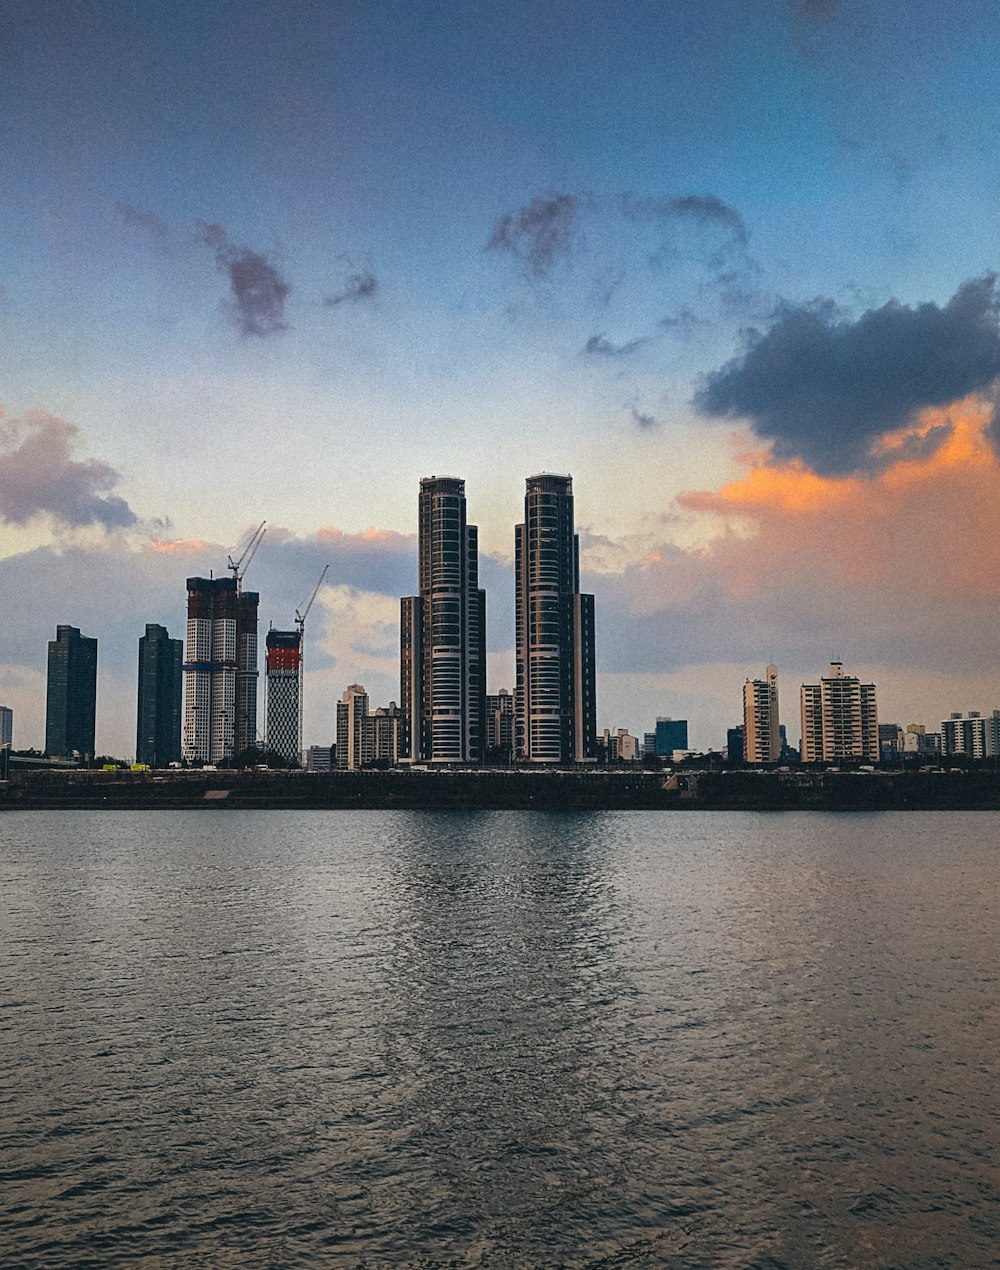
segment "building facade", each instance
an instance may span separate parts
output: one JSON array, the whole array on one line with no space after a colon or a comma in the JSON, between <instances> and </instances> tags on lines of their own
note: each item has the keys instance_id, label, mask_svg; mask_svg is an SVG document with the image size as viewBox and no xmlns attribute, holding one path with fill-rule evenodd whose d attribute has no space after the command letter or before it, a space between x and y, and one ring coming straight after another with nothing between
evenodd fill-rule
<instances>
[{"instance_id":1,"label":"building facade","mask_svg":"<svg viewBox=\"0 0 1000 1270\"><path fill-rule=\"evenodd\" d=\"M746 680L744 687L744 761L751 764L777 763L781 759L782 751L779 717L778 684L778 669L772 664L766 668L766 679Z\"/></svg>"},{"instance_id":2,"label":"building facade","mask_svg":"<svg viewBox=\"0 0 1000 1270\"><path fill-rule=\"evenodd\" d=\"M674 719L670 717L657 716L655 727L655 752L658 757L671 759L675 751L688 751L688 721L684 719Z\"/></svg>"},{"instance_id":3,"label":"building facade","mask_svg":"<svg viewBox=\"0 0 1000 1270\"><path fill-rule=\"evenodd\" d=\"M842 759L862 759L874 763L880 761L876 686L844 674L842 662L831 662L829 675L816 684L802 685L800 697L802 734L801 743L801 762L832 762Z\"/></svg>"},{"instance_id":4,"label":"building facade","mask_svg":"<svg viewBox=\"0 0 1000 1270\"><path fill-rule=\"evenodd\" d=\"M136 762L154 767L165 767L181 759L182 688L183 640L170 638L168 631L161 625L147 623L144 636L139 639Z\"/></svg>"},{"instance_id":5,"label":"building facade","mask_svg":"<svg viewBox=\"0 0 1000 1270\"><path fill-rule=\"evenodd\" d=\"M13 712L12 708L5 706L0 706L0 748L7 747L12 747L13 723Z\"/></svg>"},{"instance_id":6,"label":"building facade","mask_svg":"<svg viewBox=\"0 0 1000 1270\"><path fill-rule=\"evenodd\" d=\"M404 721L402 712L395 702L369 713L369 696L361 684L352 684L345 691L337 707L337 739L335 753L336 769L341 770L357 770L377 763L395 765L401 757L401 744L404 733Z\"/></svg>"},{"instance_id":7,"label":"building facade","mask_svg":"<svg viewBox=\"0 0 1000 1270\"><path fill-rule=\"evenodd\" d=\"M293 766L299 762L300 732L301 645L302 635L300 630L286 631L271 629L266 634L266 748L278 755Z\"/></svg>"},{"instance_id":8,"label":"building facade","mask_svg":"<svg viewBox=\"0 0 1000 1270\"><path fill-rule=\"evenodd\" d=\"M183 752L186 761L216 763L230 760L257 744L256 700L257 694L257 614L259 599L257 592L240 592L235 578L207 579L196 577L187 579L188 609L184 707Z\"/></svg>"},{"instance_id":9,"label":"building facade","mask_svg":"<svg viewBox=\"0 0 1000 1270\"><path fill-rule=\"evenodd\" d=\"M597 754L594 597L579 591L579 541L574 529L573 481L567 476L540 474L527 478L523 523L515 527L515 618L516 678L514 712L514 743L517 760L533 763L594 762Z\"/></svg>"},{"instance_id":10,"label":"building facade","mask_svg":"<svg viewBox=\"0 0 1000 1270\"><path fill-rule=\"evenodd\" d=\"M508 690L502 689L496 694L489 694L486 698L486 750L491 762L509 762L513 752L514 724L514 699Z\"/></svg>"},{"instance_id":11,"label":"building facade","mask_svg":"<svg viewBox=\"0 0 1000 1270\"><path fill-rule=\"evenodd\" d=\"M478 527L468 524L464 480L437 476L421 479L418 508L419 594L401 600L401 710L403 718L402 758L414 763L478 763L484 755L486 719L485 592L478 588Z\"/></svg>"},{"instance_id":12,"label":"building facade","mask_svg":"<svg viewBox=\"0 0 1000 1270\"><path fill-rule=\"evenodd\" d=\"M78 752L82 757L94 757L95 746L97 657L98 639L83 636L78 628L68 625L58 625L56 640L48 643L46 722L45 752L53 756L66 757Z\"/></svg>"},{"instance_id":13,"label":"building facade","mask_svg":"<svg viewBox=\"0 0 1000 1270\"><path fill-rule=\"evenodd\" d=\"M994 710L989 716L977 711L971 711L964 715L960 712L952 713L949 718L941 722L941 753L947 757L963 756L974 759L992 757L1000 754L1000 710Z\"/></svg>"}]
</instances>

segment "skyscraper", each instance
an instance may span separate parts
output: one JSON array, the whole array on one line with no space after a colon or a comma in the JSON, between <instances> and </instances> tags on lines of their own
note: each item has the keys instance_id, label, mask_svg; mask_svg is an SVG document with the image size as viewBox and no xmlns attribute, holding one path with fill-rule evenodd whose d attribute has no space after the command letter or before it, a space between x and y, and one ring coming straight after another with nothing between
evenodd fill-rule
<instances>
[{"instance_id":1,"label":"skyscraper","mask_svg":"<svg viewBox=\"0 0 1000 1270\"><path fill-rule=\"evenodd\" d=\"M266 683L267 687L266 718L266 747L283 758L290 764L297 764L299 760L299 714L302 634L300 630L286 631L271 629L266 634Z\"/></svg>"},{"instance_id":2,"label":"skyscraper","mask_svg":"<svg viewBox=\"0 0 1000 1270\"><path fill-rule=\"evenodd\" d=\"M196 577L187 579L188 602L187 659L185 663L184 756L189 760L215 763L230 759L256 744L257 630L258 593L239 591L236 578L207 579Z\"/></svg>"},{"instance_id":3,"label":"skyscraper","mask_svg":"<svg viewBox=\"0 0 1000 1270\"><path fill-rule=\"evenodd\" d=\"M829 762L844 758L863 758L871 762L879 761L879 746L876 689L874 684L864 684L858 678L844 675L842 662L832 662L828 676L821 679L819 684L801 686L801 759L803 763L820 761Z\"/></svg>"},{"instance_id":4,"label":"skyscraper","mask_svg":"<svg viewBox=\"0 0 1000 1270\"><path fill-rule=\"evenodd\" d=\"M48 664L46 718L46 751L53 756L68 756L75 752L93 758L95 746L97 639L82 636L79 629L68 625L57 625L57 639L48 643Z\"/></svg>"},{"instance_id":5,"label":"skyscraper","mask_svg":"<svg viewBox=\"0 0 1000 1270\"><path fill-rule=\"evenodd\" d=\"M744 760L751 764L775 763L780 760L782 751L779 720L778 681L778 669L771 663L766 669L766 679L746 680L744 687Z\"/></svg>"},{"instance_id":6,"label":"skyscraper","mask_svg":"<svg viewBox=\"0 0 1000 1270\"><path fill-rule=\"evenodd\" d=\"M12 708L0 705L0 748L12 745L13 712Z\"/></svg>"},{"instance_id":7,"label":"skyscraper","mask_svg":"<svg viewBox=\"0 0 1000 1270\"><path fill-rule=\"evenodd\" d=\"M419 594L401 600L401 697L404 733L401 756L413 762L468 763L482 760L485 737L485 592L478 587L477 527L467 523L464 480L437 476L421 479L418 510Z\"/></svg>"},{"instance_id":8,"label":"skyscraper","mask_svg":"<svg viewBox=\"0 0 1000 1270\"><path fill-rule=\"evenodd\" d=\"M183 640L170 638L164 626L147 623L144 636L139 639L136 762L162 768L181 759L181 721Z\"/></svg>"},{"instance_id":9,"label":"skyscraper","mask_svg":"<svg viewBox=\"0 0 1000 1270\"><path fill-rule=\"evenodd\" d=\"M571 477L539 474L526 479L525 522L515 527L515 607L516 625L515 754L521 760L536 763L592 762L596 757L596 714L594 597L579 592L579 542L574 530L574 504Z\"/></svg>"}]
</instances>

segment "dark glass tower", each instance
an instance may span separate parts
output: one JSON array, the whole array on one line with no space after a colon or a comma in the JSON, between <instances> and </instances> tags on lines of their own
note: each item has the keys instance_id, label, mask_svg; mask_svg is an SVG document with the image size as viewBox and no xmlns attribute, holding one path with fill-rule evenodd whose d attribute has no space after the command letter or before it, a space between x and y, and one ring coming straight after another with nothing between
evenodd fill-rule
<instances>
[{"instance_id":1,"label":"dark glass tower","mask_svg":"<svg viewBox=\"0 0 1000 1270\"><path fill-rule=\"evenodd\" d=\"M574 504L571 477L541 474L526 479L525 522L515 527L516 684L515 689L515 753L519 760L542 763L588 762L596 758L596 714L594 597L579 593L579 542L574 530Z\"/></svg>"},{"instance_id":2,"label":"dark glass tower","mask_svg":"<svg viewBox=\"0 0 1000 1270\"><path fill-rule=\"evenodd\" d=\"M57 625L57 639L48 643L48 663L46 717L46 751L51 755L66 757L77 751L81 756L93 757L95 746L97 639L82 636L79 629L68 625Z\"/></svg>"},{"instance_id":3,"label":"dark glass tower","mask_svg":"<svg viewBox=\"0 0 1000 1270\"><path fill-rule=\"evenodd\" d=\"M181 720L183 640L170 638L164 626L148 623L139 643L136 761L154 767L164 767L181 759Z\"/></svg>"},{"instance_id":4,"label":"dark glass tower","mask_svg":"<svg viewBox=\"0 0 1000 1270\"><path fill-rule=\"evenodd\" d=\"M414 762L453 763L480 762L484 752L486 666L485 651L485 592L478 588L477 526L467 524L464 480L448 477L422 478L419 499L419 594L401 601L401 696L404 725L402 756Z\"/></svg>"}]
</instances>

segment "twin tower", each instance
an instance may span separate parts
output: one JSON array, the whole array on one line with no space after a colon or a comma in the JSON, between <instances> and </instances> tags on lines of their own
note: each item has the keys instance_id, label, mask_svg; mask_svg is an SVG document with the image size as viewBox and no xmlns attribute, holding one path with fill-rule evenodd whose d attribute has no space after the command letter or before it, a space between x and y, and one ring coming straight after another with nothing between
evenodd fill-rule
<instances>
[{"instance_id":1,"label":"twin tower","mask_svg":"<svg viewBox=\"0 0 1000 1270\"><path fill-rule=\"evenodd\" d=\"M401 702L404 726L401 757L412 763L477 763L487 749L486 682L486 596L479 586L477 526L468 524L464 480L435 476L421 479L419 501L419 594L401 600ZM524 522L515 527L515 614L516 678L514 698L514 753L518 761L553 764L594 761L596 754L595 630L593 597L579 592L579 542L574 530L572 479L567 476L540 474L526 479Z\"/></svg>"}]
</instances>

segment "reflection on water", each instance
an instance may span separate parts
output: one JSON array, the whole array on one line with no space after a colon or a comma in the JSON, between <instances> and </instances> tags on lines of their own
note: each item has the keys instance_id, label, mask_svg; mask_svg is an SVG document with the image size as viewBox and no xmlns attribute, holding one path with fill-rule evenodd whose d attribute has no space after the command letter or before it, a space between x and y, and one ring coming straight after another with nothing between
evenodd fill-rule
<instances>
[{"instance_id":1,"label":"reflection on water","mask_svg":"<svg viewBox=\"0 0 1000 1270\"><path fill-rule=\"evenodd\" d=\"M858 816L614 813L595 815L372 813L5 813L0 819L0 1103L6 1146L0 1161L0 1241L4 1265L295 1266L995 1266L1000 1237L996 911L1000 817L989 813Z\"/></svg>"}]
</instances>

